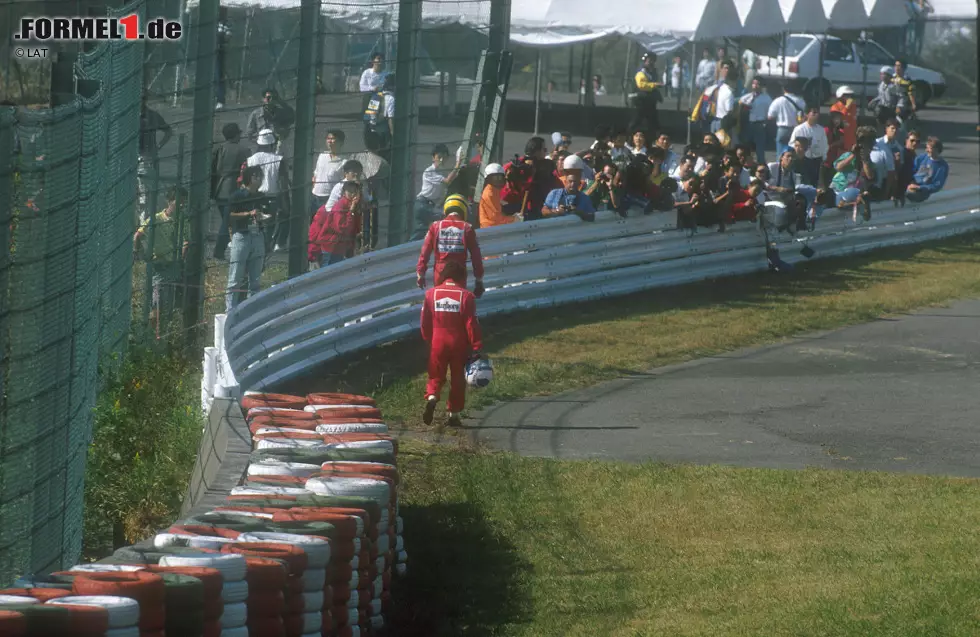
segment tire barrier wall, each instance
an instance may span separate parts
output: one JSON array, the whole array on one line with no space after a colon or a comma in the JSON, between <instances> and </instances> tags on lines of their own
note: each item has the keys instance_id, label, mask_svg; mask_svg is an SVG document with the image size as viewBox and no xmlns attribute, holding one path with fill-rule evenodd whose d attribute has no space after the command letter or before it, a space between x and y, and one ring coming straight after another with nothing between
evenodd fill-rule
<instances>
[{"instance_id":1,"label":"tire barrier wall","mask_svg":"<svg viewBox=\"0 0 980 637\"><path fill-rule=\"evenodd\" d=\"M595 223L584 223L574 216L489 228L478 233L484 258L486 294L479 302L480 316L621 295L643 290L765 270L767 265L764 235L756 224L737 223L725 233L703 230L692 237L676 229L676 215L663 213L623 219L611 213L599 213ZM413 242L350 259L281 283L245 301L228 316L215 317L215 346L205 353L202 405L206 410L214 396L239 396L243 390L266 390L337 357L404 338L418 331L421 293L416 287L414 273L421 242ZM846 222L841 211L830 211L819 220L815 233L770 237L786 258L796 256L789 249L805 244L815 250L815 258L824 258L937 239L980 229L980 186L940 192L926 202L899 209L881 208L871 222L856 226Z\"/></svg>"}]
</instances>

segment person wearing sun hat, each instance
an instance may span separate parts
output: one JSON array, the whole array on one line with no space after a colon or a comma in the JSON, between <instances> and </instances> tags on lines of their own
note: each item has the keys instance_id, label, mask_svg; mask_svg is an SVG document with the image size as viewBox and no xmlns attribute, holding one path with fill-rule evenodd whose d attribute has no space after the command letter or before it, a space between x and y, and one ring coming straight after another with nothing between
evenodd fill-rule
<instances>
[{"instance_id":1,"label":"person wearing sun hat","mask_svg":"<svg viewBox=\"0 0 980 637\"><path fill-rule=\"evenodd\" d=\"M857 141L858 110L858 106L854 90L846 85L839 87L836 93L837 101L831 106L830 111L840 113L843 132L843 143L845 149L851 149Z\"/></svg>"},{"instance_id":2,"label":"person wearing sun hat","mask_svg":"<svg viewBox=\"0 0 980 637\"><path fill-rule=\"evenodd\" d=\"M420 289L425 289L426 285L425 279L429 258L434 254L434 276L436 281L441 280L441 272L447 262L456 262L463 266L464 272L459 282L464 288L466 284L465 268L468 255L476 281L473 292L477 299L484 293L483 279L484 271L482 256L476 234L471 224L466 221L468 206L466 199L462 195L454 194L446 198L443 208L445 218L431 224L425 238L417 265L417 284Z\"/></svg>"}]
</instances>

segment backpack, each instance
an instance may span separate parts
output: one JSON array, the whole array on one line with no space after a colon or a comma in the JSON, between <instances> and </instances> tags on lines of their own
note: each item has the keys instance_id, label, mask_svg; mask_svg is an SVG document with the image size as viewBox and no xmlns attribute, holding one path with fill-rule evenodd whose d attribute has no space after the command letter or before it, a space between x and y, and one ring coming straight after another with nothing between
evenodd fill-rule
<instances>
[{"instance_id":1,"label":"backpack","mask_svg":"<svg viewBox=\"0 0 980 637\"><path fill-rule=\"evenodd\" d=\"M708 124L714 119L716 111L717 100L717 96L719 89L723 82L718 82L712 90L707 94L702 93L695 106L690 119L693 122L700 122Z\"/></svg>"},{"instance_id":2,"label":"backpack","mask_svg":"<svg viewBox=\"0 0 980 637\"><path fill-rule=\"evenodd\" d=\"M787 100L790 104L796 111L796 120L797 124L801 124L805 119L804 113L804 109L798 106L798 105L795 101L784 94L780 97Z\"/></svg>"},{"instance_id":3,"label":"backpack","mask_svg":"<svg viewBox=\"0 0 980 637\"><path fill-rule=\"evenodd\" d=\"M367 128L372 132L377 132L385 121L382 106L385 97L383 92L379 91L371 96L364 114L364 121Z\"/></svg>"}]
</instances>

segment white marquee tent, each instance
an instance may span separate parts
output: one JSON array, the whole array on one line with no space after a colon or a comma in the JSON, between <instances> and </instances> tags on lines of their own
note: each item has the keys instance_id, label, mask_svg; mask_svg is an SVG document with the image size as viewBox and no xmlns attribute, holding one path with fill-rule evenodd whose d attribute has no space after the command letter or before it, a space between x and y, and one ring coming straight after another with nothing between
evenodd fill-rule
<instances>
[{"instance_id":1,"label":"white marquee tent","mask_svg":"<svg viewBox=\"0 0 980 637\"><path fill-rule=\"evenodd\" d=\"M795 32L811 31L816 32L824 32L828 29L829 21L822 5L815 0L778 0L788 31Z\"/></svg>"}]
</instances>

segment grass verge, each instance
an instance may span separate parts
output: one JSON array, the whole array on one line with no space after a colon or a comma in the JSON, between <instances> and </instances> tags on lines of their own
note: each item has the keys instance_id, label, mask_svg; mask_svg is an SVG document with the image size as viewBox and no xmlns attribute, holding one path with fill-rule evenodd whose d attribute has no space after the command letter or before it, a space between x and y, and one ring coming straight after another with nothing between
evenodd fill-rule
<instances>
[{"instance_id":1,"label":"grass verge","mask_svg":"<svg viewBox=\"0 0 980 637\"><path fill-rule=\"evenodd\" d=\"M823 470L789 471L529 459L501 453L472 453L406 441L400 456L409 578L396 589L393 623L401 636L453 636L568 637L669 635L673 637L971 636L980 634L980 483L975 480Z\"/></svg>"},{"instance_id":2,"label":"grass verge","mask_svg":"<svg viewBox=\"0 0 980 637\"><path fill-rule=\"evenodd\" d=\"M775 342L797 334L842 327L957 299L980 296L980 233L932 243L887 249L863 255L802 263L791 276L762 273L640 293L617 298L484 319L485 351L496 366L494 382L485 390L468 392L468 408L478 409L497 402L573 389L661 366L741 348ZM424 391L426 350L420 338L361 353L320 370L282 388L287 392L304 394L310 391L352 391L374 395L392 425L409 429L421 429L421 401Z\"/></svg>"}]
</instances>

